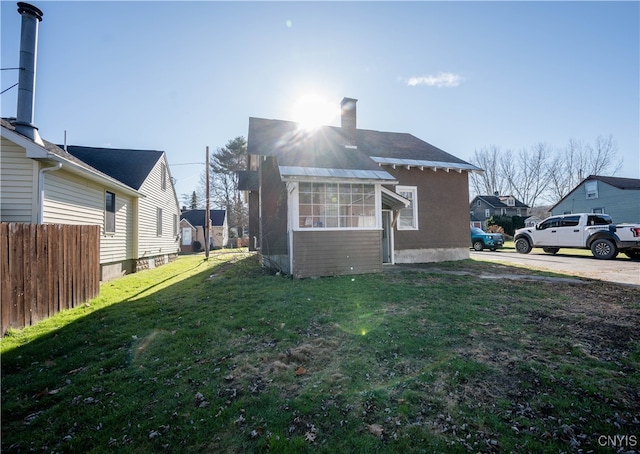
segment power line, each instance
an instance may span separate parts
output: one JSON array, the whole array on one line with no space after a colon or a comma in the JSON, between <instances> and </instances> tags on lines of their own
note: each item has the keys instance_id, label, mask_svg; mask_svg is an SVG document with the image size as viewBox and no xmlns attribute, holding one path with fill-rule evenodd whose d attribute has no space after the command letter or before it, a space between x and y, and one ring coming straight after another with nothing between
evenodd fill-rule
<instances>
[{"instance_id":1,"label":"power line","mask_svg":"<svg viewBox=\"0 0 640 454\"><path fill-rule=\"evenodd\" d=\"M0 94L4 94L7 91L13 88L18 85L19 85L19 83L15 83L15 84L9 87L1 92L0 93Z\"/></svg>"}]
</instances>

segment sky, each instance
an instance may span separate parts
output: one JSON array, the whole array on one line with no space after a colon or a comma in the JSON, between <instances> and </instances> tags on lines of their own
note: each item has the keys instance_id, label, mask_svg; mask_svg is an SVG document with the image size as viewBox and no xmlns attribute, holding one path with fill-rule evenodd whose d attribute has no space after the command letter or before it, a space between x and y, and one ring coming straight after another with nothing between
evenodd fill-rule
<instances>
[{"instance_id":1,"label":"sky","mask_svg":"<svg viewBox=\"0 0 640 454\"><path fill-rule=\"evenodd\" d=\"M592 144L598 136L613 136L624 164L615 176L640 178L640 2L262 2L82 1L31 1L45 13L39 28L35 115L35 124L44 140L62 144L66 133L68 145L165 150L179 199L197 189L204 171L206 146L213 152L237 136L247 137L249 117L300 121L306 105L320 105L323 124L339 126L339 104L343 97L357 98L357 128L409 133L468 162L475 151L490 146L520 151L543 141L554 148L565 148L570 138ZM17 67L19 59L20 18L14 1L1 0L1 68ZM1 117L16 116L17 86L1 95ZM17 71L0 70L0 89L5 90L18 81Z\"/></svg>"}]
</instances>

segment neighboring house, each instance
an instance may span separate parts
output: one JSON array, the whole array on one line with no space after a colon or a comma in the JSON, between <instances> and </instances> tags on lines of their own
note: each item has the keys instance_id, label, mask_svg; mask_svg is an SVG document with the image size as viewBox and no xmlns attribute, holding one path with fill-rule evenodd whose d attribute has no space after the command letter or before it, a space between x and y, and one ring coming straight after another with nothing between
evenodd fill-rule
<instances>
[{"instance_id":1,"label":"neighboring house","mask_svg":"<svg viewBox=\"0 0 640 454\"><path fill-rule=\"evenodd\" d=\"M484 230L486 228L483 220L478 218L474 216L473 212L471 212L470 215L470 227L473 228L479 228Z\"/></svg>"},{"instance_id":2,"label":"neighboring house","mask_svg":"<svg viewBox=\"0 0 640 454\"><path fill-rule=\"evenodd\" d=\"M205 216L206 210L184 210L181 214L180 226L181 232L181 252L198 252L205 249L206 242L205 238L206 220ZM216 249L226 247L228 242L228 230L226 210L210 210L210 249ZM198 250L194 250L193 243L197 241L201 246Z\"/></svg>"},{"instance_id":3,"label":"neighboring house","mask_svg":"<svg viewBox=\"0 0 640 454\"><path fill-rule=\"evenodd\" d=\"M34 113L38 25L42 18L42 10L20 1L18 11L22 17L20 52L20 70L16 116L12 121L1 119L0 170L0 222L55 224L101 225L100 247L101 281L130 272L162 264L176 257L179 249L178 238L179 207L164 152L156 151L102 149L83 147L60 147L42 139L33 123Z\"/></svg>"},{"instance_id":4,"label":"neighboring house","mask_svg":"<svg viewBox=\"0 0 640 454\"><path fill-rule=\"evenodd\" d=\"M155 267L175 258L179 250L179 218L180 210L178 200L170 173L167 158L165 152L153 150L117 149L76 146L67 146L66 150L72 155L91 166L142 193L135 211L136 227L133 233L134 237L133 252L135 271Z\"/></svg>"},{"instance_id":5,"label":"neighboring house","mask_svg":"<svg viewBox=\"0 0 640 454\"><path fill-rule=\"evenodd\" d=\"M178 251L177 227L178 223L178 202L168 172L166 157L163 152L150 152L154 158L144 160L144 165L133 157L138 154L136 150L108 150L112 167L128 168L140 165L143 169L129 169L139 177L137 184L110 172L98 163L89 164L90 159L78 157L38 136L34 139L17 132L10 121L2 119L1 128L2 141L0 151L0 221L41 224L49 223L64 224L96 224L101 226L100 251L101 279L105 280L144 268L161 264L174 258Z\"/></svg>"},{"instance_id":6,"label":"neighboring house","mask_svg":"<svg viewBox=\"0 0 640 454\"><path fill-rule=\"evenodd\" d=\"M640 223L640 179L625 178L590 175L551 208L552 215L579 213L604 213L610 215L614 223Z\"/></svg>"},{"instance_id":7,"label":"neighboring house","mask_svg":"<svg viewBox=\"0 0 640 454\"><path fill-rule=\"evenodd\" d=\"M524 226L528 228L533 227L543 221L541 220L544 220L537 216L531 216L527 218L526 218L524 222Z\"/></svg>"},{"instance_id":8,"label":"neighboring house","mask_svg":"<svg viewBox=\"0 0 640 454\"><path fill-rule=\"evenodd\" d=\"M381 272L383 263L413 263L463 259L469 256L468 172L480 169L409 134L356 129L356 99L343 98L341 127L326 126L310 130L288 121L250 118L248 138L248 171L241 175L242 189L248 191L250 248L259 248L264 265L298 277L322 276Z\"/></svg>"},{"instance_id":9,"label":"neighboring house","mask_svg":"<svg viewBox=\"0 0 640 454\"><path fill-rule=\"evenodd\" d=\"M492 196L482 195L475 196L470 205L471 218L477 221L482 221L480 228L485 228L487 220L493 216L515 216L526 217L529 213L529 207L511 195L507 196L501 196L497 194Z\"/></svg>"}]
</instances>

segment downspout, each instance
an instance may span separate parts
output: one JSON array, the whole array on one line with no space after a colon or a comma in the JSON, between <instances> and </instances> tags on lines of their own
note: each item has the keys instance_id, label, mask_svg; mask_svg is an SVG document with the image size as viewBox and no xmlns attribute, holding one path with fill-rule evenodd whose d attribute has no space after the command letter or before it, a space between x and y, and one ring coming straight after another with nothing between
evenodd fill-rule
<instances>
[{"instance_id":1,"label":"downspout","mask_svg":"<svg viewBox=\"0 0 640 454\"><path fill-rule=\"evenodd\" d=\"M38 204L38 215L37 224L43 224L44 204L44 197L45 193L44 188L44 175L46 172L60 170L62 167L62 163L58 162L55 166L43 168L39 170L39 176L38 185L39 189Z\"/></svg>"}]
</instances>

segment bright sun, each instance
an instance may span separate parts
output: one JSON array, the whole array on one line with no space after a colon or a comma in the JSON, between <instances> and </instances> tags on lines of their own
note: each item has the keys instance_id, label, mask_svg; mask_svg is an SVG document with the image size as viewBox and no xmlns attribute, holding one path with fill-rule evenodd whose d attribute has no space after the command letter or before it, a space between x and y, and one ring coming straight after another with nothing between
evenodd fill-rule
<instances>
[{"instance_id":1,"label":"bright sun","mask_svg":"<svg viewBox=\"0 0 640 454\"><path fill-rule=\"evenodd\" d=\"M313 129L331 123L336 118L339 113L337 103L331 103L321 96L315 93L308 93L299 97L294 104L292 109L293 119L306 129Z\"/></svg>"}]
</instances>

